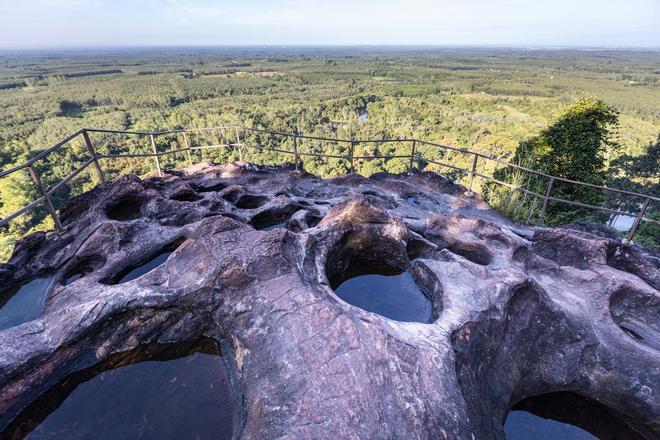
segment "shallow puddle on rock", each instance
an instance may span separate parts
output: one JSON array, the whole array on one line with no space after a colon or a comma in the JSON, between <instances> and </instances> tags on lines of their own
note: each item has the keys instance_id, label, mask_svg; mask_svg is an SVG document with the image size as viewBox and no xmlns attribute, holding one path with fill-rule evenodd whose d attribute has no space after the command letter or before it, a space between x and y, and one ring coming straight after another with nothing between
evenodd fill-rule
<instances>
[{"instance_id":1,"label":"shallow puddle on rock","mask_svg":"<svg viewBox=\"0 0 660 440\"><path fill-rule=\"evenodd\" d=\"M276 229L283 228L286 226L286 223L279 223L259 228L256 228L263 231L268 231Z\"/></svg>"},{"instance_id":2,"label":"shallow puddle on rock","mask_svg":"<svg viewBox=\"0 0 660 440\"><path fill-rule=\"evenodd\" d=\"M120 279L117 283L118 284L124 283L138 278L154 269L164 263L167 259L174 251L169 251L160 254L146 263L133 269L122 277Z\"/></svg>"},{"instance_id":3,"label":"shallow puddle on rock","mask_svg":"<svg viewBox=\"0 0 660 440\"><path fill-rule=\"evenodd\" d=\"M565 392L558 392L530 398L522 401L508 414L504 427L506 440L586 440L611 439L644 440L643 436L628 425L614 413L602 405L574 394Z\"/></svg>"},{"instance_id":4,"label":"shallow puddle on rock","mask_svg":"<svg viewBox=\"0 0 660 440\"><path fill-rule=\"evenodd\" d=\"M396 271L386 274L369 274L357 276L349 279L340 284L335 290L338 296L345 301L353 305L368 311L373 312L394 320L409 322L419 322L426 323L431 322L432 314L432 306L431 302L418 287L413 278L407 271Z\"/></svg>"},{"instance_id":5,"label":"shallow puddle on rock","mask_svg":"<svg viewBox=\"0 0 660 440\"><path fill-rule=\"evenodd\" d=\"M417 199L416 197L410 196L406 198L406 199L409 204L416 207L419 207L421 204Z\"/></svg>"},{"instance_id":6,"label":"shallow puddle on rock","mask_svg":"<svg viewBox=\"0 0 660 440\"><path fill-rule=\"evenodd\" d=\"M68 376L34 402L16 418L5 432L0 433L0 438L125 440L131 439L231 439L233 434L234 406L227 367L215 341L206 340L202 342L178 344L155 344L117 355L101 364Z\"/></svg>"},{"instance_id":7,"label":"shallow puddle on rock","mask_svg":"<svg viewBox=\"0 0 660 440\"><path fill-rule=\"evenodd\" d=\"M526 411L518 411L510 411L505 426L506 440L513 440L557 439L568 440L597 440L599 439L584 430L575 426L550 419L543 418Z\"/></svg>"},{"instance_id":8,"label":"shallow puddle on rock","mask_svg":"<svg viewBox=\"0 0 660 440\"><path fill-rule=\"evenodd\" d=\"M52 284L53 278L41 278L30 281L26 284L4 292L0 293L0 330L16 326L21 324L38 318L43 309L46 298Z\"/></svg>"}]
</instances>

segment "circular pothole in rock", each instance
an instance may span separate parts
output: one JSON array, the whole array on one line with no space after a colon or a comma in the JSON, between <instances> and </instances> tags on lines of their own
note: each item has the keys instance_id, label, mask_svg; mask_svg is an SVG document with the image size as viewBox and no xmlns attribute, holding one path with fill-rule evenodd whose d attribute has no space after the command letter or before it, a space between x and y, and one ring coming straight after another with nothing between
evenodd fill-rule
<instances>
[{"instance_id":1,"label":"circular pothole in rock","mask_svg":"<svg viewBox=\"0 0 660 440\"><path fill-rule=\"evenodd\" d=\"M229 370L216 341L203 339L198 341L172 344L152 344L127 352L117 354L98 364L67 376L28 405L0 434L0 438L24 438L109 439L164 438L229 439L233 438L236 407L231 385Z\"/></svg>"},{"instance_id":2,"label":"circular pothole in rock","mask_svg":"<svg viewBox=\"0 0 660 440\"><path fill-rule=\"evenodd\" d=\"M2 330L28 322L38 318L42 311L49 291L53 283L53 277L35 279L21 285L0 292L0 330Z\"/></svg>"},{"instance_id":3,"label":"circular pothole in rock","mask_svg":"<svg viewBox=\"0 0 660 440\"><path fill-rule=\"evenodd\" d=\"M195 185L195 187L196 191L201 193L210 192L217 192L221 191L227 187L228 186L226 183L218 182L219 183L215 183L208 186L200 185Z\"/></svg>"},{"instance_id":4,"label":"circular pothole in rock","mask_svg":"<svg viewBox=\"0 0 660 440\"><path fill-rule=\"evenodd\" d=\"M82 264L83 265L76 266L75 269L71 270L62 278L60 282L62 286L67 286L93 272L94 269L90 265Z\"/></svg>"},{"instance_id":5,"label":"circular pothole in rock","mask_svg":"<svg viewBox=\"0 0 660 440\"><path fill-rule=\"evenodd\" d=\"M183 202L195 202L200 200L204 197L202 197L194 192L186 192L184 193L178 194L171 197L170 198L171 200Z\"/></svg>"},{"instance_id":6,"label":"circular pothole in rock","mask_svg":"<svg viewBox=\"0 0 660 440\"><path fill-rule=\"evenodd\" d=\"M639 432L638 427L634 428L624 421L623 416L597 402L569 392L557 392L531 397L521 401L508 413L504 426L505 438L511 440L560 439L569 440L614 439L643 440L647 438Z\"/></svg>"},{"instance_id":7,"label":"circular pothole in rock","mask_svg":"<svg viewBox=\"0 0 660 440\"><path fill-rule=\"evenodd\" d=\"M112 285L125 283L136 279L150 272L165 263L171 254L177 249L181 242L175 242L161 249L156 253L151 255L143 261L136 265L132 265L126 268L114 276L102 281L106 284Z\"/></svg>"},{"instance_id":8,"label":"circular pothole in rock","mask_svg":"<svg viewBox=\"0 0 660 440\"><path fill-rule=\"evenodd\" d=\"M434 313L432 301L418 285L410 270L410 262L407 248L405 243L383 239L376 231L360 232L355 231L347 234L328 257L326 273L331 286L339 298L352 305L396 321L428 323L432 321Z\"/></svg>"},{"instance_id":9,"label":"circular pothole in rock","mask_svg":"<svg viewBox=\"0 0 660 440\"><path fill-rule=\"evenodd\" d=\"M468 243L452 243L446 248L453 253L459 255L476 264L483 265L489 265L493 259L492 255L485 246Z\"/></svg>"},{"instance_id":10,"label":"circular pothole in rock","mask_svg":"<svg viewBox=\"0 0 660 440\"><path fill-rule=\"evenodd\" d=\"M141 216L141 209L143 201L136 197L127 197L108 207L106 213L108 218L119 221L128 221L136 219Z\"/></svg>"},{"instance_id":11,"label":"circular pothole in rock","mask_svg":"<svg viewBox=\"0 0 660 440\"><path fill-rule=\"evenodd\" d=\"M265 231L281 228L285 228L290 217L296 210L295 206L288 208L264 211L258 214L251 219L250 223L255 229Z\"/></svg>"},{"instance_id":12,"label":"circular pothole in rock","mask_svg":"<svg viewBox=\"0 0 660 440\"><path fill-rule=\"evenodd\" d=\"M241 209L255 209L260 207L269 201L268 197L263 196L249 195L243 195L237 200L235 204L236 208Z\"/></svg>"},{"instance_id":13,"label":"circular pothole in rock","mask_svg":"<svg viewBox=\"0 0 660 440\"><path fill-rule=\"evenodd\" d=\"M408 204L415 207L419 207L421 206L421 202L419 201L417 196L413 195L406 195L405 198Z\"/></svg>"},{"instance_id":14,"label":"circular pothole in rock","mask_svg":"<svg viewBox=\"0 0 660 440\"><path fill-rule=\"evenodd\" d=\"M377 268L372 268L368 273L350 278L343 282L334 289L337 295L346 302L363 309L397 321L429 323L432 319L432 304L429 298L422 292L409 272L384 265Z\"/></svg>"},{"instance_id":15,"label":"circular pothole in rock","mask_svg":"<svg viewBox=\"0 0 660 440\"><path fill-rule=\"evenodd\" d=\"M609 307L612 318L621 330L634 340L657 350L660 350L660 306L660 297L654 295L650 293L645 293L626 288L618 290L611 295Z\"/></svg>"}]
</instances>

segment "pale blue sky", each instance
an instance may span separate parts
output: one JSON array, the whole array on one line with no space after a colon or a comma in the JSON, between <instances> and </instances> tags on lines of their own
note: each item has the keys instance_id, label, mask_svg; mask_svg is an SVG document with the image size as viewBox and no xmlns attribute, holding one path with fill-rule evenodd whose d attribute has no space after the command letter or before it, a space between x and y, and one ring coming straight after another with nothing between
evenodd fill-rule
<instances>
[{"instance_id":1,"label":"pale blue sky","mask_svg":"<svg viewBox=\"0 0 660 440\"><path fill-rule=\"evenodd\" d=\"M660 0L375 0L245 0L231 1L215 0L0 0L0 48L28 48L168 45L419 45L630 46L660 47Z\"/></svg>"}]
</instances>

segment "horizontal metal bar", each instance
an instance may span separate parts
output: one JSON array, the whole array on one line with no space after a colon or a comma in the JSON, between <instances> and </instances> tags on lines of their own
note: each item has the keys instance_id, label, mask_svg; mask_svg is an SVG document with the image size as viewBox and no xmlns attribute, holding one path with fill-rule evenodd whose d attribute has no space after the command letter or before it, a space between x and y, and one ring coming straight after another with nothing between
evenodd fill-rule
<instances>
[{"instance_id":1,"label":"horizontal metal bar","mask_svg":"<svg viewBox=\"0 0 660 440\"><path fill-rule=\"evenodd\" d=\"M302 156L323 157L333 158L346 160L350 160L350 158L346 156L315 153L298 152L285 150L274 149L270 148L260 147L245 145L248 148L253 148L261 150L272 151L290 154Z\"/></svg>"},{"instance_id":2,"label":"horizontal metal bar","mask_svg":"<svg viewBox=\"0 0 660 440\"><path fill-rule=\"evenodd\" d=\"M635 217L635 214L633 214L604 207L582 203L549 196L546 199L559 203L582 207L590 209L594 209L613 214ZM545 198L545 196L539 193L522 188L479 173L475 173L476 176L483 178L488 181L502 185L513 189L518 190L541 199ZM651 222L655 222L653 220L649 219Z\"/></svg>"},{"instance_id":3,"label":"horizontal metal bar","mask_svg":"<svg viewBox=\"0 0 660 440\"><path fill-rule=\"evenodd\" d=\"M427 162L443 166L460 171L464 173L468 173L468 170L441 162L428 159L424 159L422 156L422 160L426 161Z\"/></svg>"},{"instance_id":4,"label":"horizontal metal bar","mask_svg":"<svg viewBox=\"0 0 660 440\"><path fill-rule=\"evenodd\" d=\"M373 143L413 142L476 157L491 161L495 161L501 166L506 166L529 173L574 185L582 186L635 197L645 198L651 201L658 202L660 198L643 194L554 176L519 165L503 161L490 155L471 151L465 148L459 148L410 138L398 139L373 139L355 140L306 135L234 125L192 129L180 129L151 132L99 129L81 129L46 150L39 153L24 163L0 172L0 178L31 166L86 131L91 132L146 136L157 136L170 134L189 133L234 129L250 132L274 135L289 138L353 144ZM240 148L244 147L295 155L325 158L333 158L350 161L350 157L341 155L283 150L275 148L267 148L247 145L239 142L234 144L225 144L184 148L154 153L133 153L113 155L97 155L96 159L148 158L194 150L221 148ZM552 197L547 197L549 201L615 214L634 217L636 215L630 213L594 205ZM80 167L46 192L47 197L69 182L93 162L95 158L91 158ZM535 197L544 198L541 194L508 183L480 173L474 175L495 183L517 190ZM4 225L13 219L27 212L46 200L44 195L33 202L4 219L0 220L0 225ZM410 158L416 157L409 155L375 155L373 156L356 156L352 159L360 160ZM425 159L422 154L418 157L428 162L465 173L469 170L435 160ZM660 225L660 222L646 217L641 217L642 221Z\"/></svg>"},{"instance_id":5,"label":"horizontal metal bar","mask_svg":"<svg viewBox=\"0 0 660 440\"><path fill-rule=\"evenodd\" d=\"M87 167L93 163L95 159L92 158L87 161L80 167L67 176L63 180L46 191L46 195L51 195L75 177Z\"/></svg>"},{"instance_id":6,"label":"horizontal metal bar","mask_svg":"<svg viewBox=\"0 0 660 440\"><path fill-rule=\"evenodd\" d=\"M416 139L400 138L397 138L393 139L365 139L363 140L361 139L356 140L352 141L356 144L369 143L405 143L414 141Z\"/></svg>"},{"instance_id":7,"label":"horizontal metal bar","mask_svg":"<svg viewBox=\"0 0 660 440\"><path fill-rule=\"evenodd\" d=\"M240 144L215 144L217 145L199 146L190 147L191 150L216 149L221 148L230 148L239 147L242 145Z\"/></svg>"},{"instance_id":8,"label":"horizontal metal bar","mask_svg":"<svg viewBox=\"0 0 660 440\"><path fill-rule=\"evenodd\" d=\"M87 128L89 129L84 129L88 132L104 133L115 134L126 134L142 136L147 136L154 135L157 133L151 132L141 132L135 131L119 130L105 129Z\"/></svg>"},{"instance_id":9,"label":"horizontal metal bar","mask_svg":"<svg viewBox=\"0 0 660 440\"><path fill-rule=\"evenodd\" d=\"M548 197L548 200L561 203L584 208L590 209L594 209L613 214L620 214L620 211L615 210L607 208L583 203L574 201L571 201L554 197ZM624 215L629 215L628 213Z\"/></svg>"},{"instance_id":10,"label":"horizontal metal bar","mask_svg":"<svg viewBox=\"0 0 660 440\"><path fill-rule=\"evenodd\" d=\"M51 153L58 149L63 145L69 142L73 139L81 134L85 130L83 129L77 131L73 134L67 137L61 141L47 149L41 152L24 163L14 167L6 170L0 171L0 177L3 177L7 175L20 170L28 167L47 156Z\"/></svg>"},{"instance_id":11,"label":"horizontal metal bar","mask_svg":"<svg viewBox=\"0 0 660 440\"><path fill-rule=\"evenodd\" d=\"M614 188L577 181L551 175L525 167L499 160L499 164L507 166L547 178L553 178L557 181L561 181L572 184L590 187L607 191L643 198L648 198L656 201L660 201L660 198L654 197L652 196ZM497 161L497 159L480 153L474 152L470 153L488 160Z\"/></svg>"},{"instance_id":12,"label":"horizontal metal bar","mask_svg":"<svg viewBox=\"0 0 660 440\"><path fill-rule=\"evenodd\" d=\"M162 156L176 153L183 152L189 150L186 148L180 148L182 149L169 150L161 152L158 153L159 156Z\"/></svg>"},{"instance_id":13,"label":"horizontal metal bar","mask_svg":"<svg viewBox=\"0 0 660 440\"><path fill-rule=\"evenodd\" d=\"M299 152L298 154L302 156L321 157L349 160L350 162L350 157L348 156L337 155L325 154L306 152Z\"/></svg>"},{"instance_id":14,"label":"horizontal metal bar","mask_svg":"<svg viewBox=\"0 0 660 440\"><path fill-rule=\"evenodd\" d=\"M26 206L22 208L8 216L0 220L0 227L8 224L12 220L26 213L45 201L45 196L42 196L37 199Z\"/></svg>"},{"instance_id":15,"label":"horizontal metal bar","mask_svg":"<svg viewBox=\"0 0 660 440\"><path fill-rule=\"evenodd\" d=\"M422 144L438 147L443 149L450 150L464 154L477 154L479 153L474 153L469 150L465 149L467 148L462 148L445 145L440 144L422 140L415 139L416 142Z\"/></svg>"},{"instance_id":16,"label":"horizontal metal bar","mask_svg":"<svg viewBox=\"0 0 660 440\"><path fill-rule=\"evenodd\" d=\"M641 220L647 222L652 223L658 225L660 225L660 221L655 220L650 218L642 217ZM630 215L628 216L634 217L634 215Z\"/></svg>"},{"instance_id":17,"label":"horizontal metal bar","mask_svg":"<svg viewBox=\"0 0 660 440\"><path fill-rule=\"evenodd\" d=\"M153 157L157 156L153 153L129 153L131 154L109 155L102 155L104 154L98 155L99 160L100 159L125 158L140 158Z\"/></svg>"},{"instance_id":18,"label":"horizontal metal bar","mask_svg":"<svg viewBox=\"0 0 660 440\"><path fill-rule=\"evenodd\" d=\"M409 155L375 155L373 156L354 156L354 159L358 160L359 159L363 160L376 159L386 159L401 158L405 158L409 159L413 156Z\"/></svg>"},{"instance_id":19,"label":"horizontal metal bar","mask_svg":"<svg viewBox=\"0 0 660 440\"><path fill-rule=\"evenodd\" d=\"M352 141L348 139L332 138L291 133L279 131L274 131L254 128L244 127L236 127L245 131L249 131L259 133L289 137L295 137L299 139L303 139L324 141L344 143L351 143Z\"/></svg>"}]
</instances>

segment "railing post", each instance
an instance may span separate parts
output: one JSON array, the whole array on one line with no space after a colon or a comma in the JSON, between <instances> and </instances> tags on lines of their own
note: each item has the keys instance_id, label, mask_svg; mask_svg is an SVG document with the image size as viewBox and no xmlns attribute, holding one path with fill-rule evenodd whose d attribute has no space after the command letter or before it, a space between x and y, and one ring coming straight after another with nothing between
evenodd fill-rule
<instances>
[{"instance_id":1,"label":"railing post","mask_svg":"<svg viewBox=\"0 0 660 440\"><path fill-rule=\"evenodd\" d=\"M85 142L89 152L93 160L97 175L102 186L106 184L105 178L99 163L98 160L97 155L94 148L88 133L86 129L82 133Z\"/></svg>"},{"instance_id":2,"label":"railing post","mask_svg":"<svg viewBox=\"0 0 660 440\"><path fill-rule=\"evenodd\" d=\"M192 154L191 153L189 141L187 135L187 134L184 130L183 135L183 137L186 150L187 156L189 163L190 166L194 165L193 164Z\"/></svg>"},{"instance_id":3,"label":"railing post","mask_svg":"<svg viewBox=\"0 0 660 440\"><path fill-rule=\"evenodd\" d=\"M415 138L412 142L412 148L410 160L409 169L413 169L414 159L415 159L416 147L416 140Z\"/></svg>"},{"instance_id":4,"label":"railing post","mask_svg":"<svg viewBox=\"0 0 660 440\"><path fill-rule=\"evenodd\" d=\"M640 211L636 217L634 222L629 232L627 237L623 241L623 245L627 245L631 243L635 233L642 219L645 214L650 202L650 198L647 197Z\"/></svg>"},{"instance_id":5,"label":"railing post","mask_svg":"<svg viewBox=\"0 0 660 440\"><path fill-rule=\"evenodd\" d=\"M155 137L154 134L150 134L150 138L153 152L155 160L158 176L162 176L162 172L158 153L155 141Z\"/></svg>"},{"instance_id":6,"label":"railing post","mask_svg":"<svg viewBox=\"0 0 660 440\"><path fill-rule=\"evenodd\" d=\"M542 207L541 211L539 216L538 225L543 225L544 218L545 214L548 204L548 200L550 196L554 182L554 177L550 177L546 190Z\"/></svg>"},{"instance_id":7,"label":"railing post","mask_svg":"<svg viewBox=\"0 0 660 440\"><path fill-rule=\"evenodd\" d=\"M56 212L49 195L45 190L43 186L42 182L37 172L31 164L27 168L32 179L36 187L39 192L44 198L44 203L51 217L53 218L56 230L60 232L63 230L63 227Z\"/></svg>"},{"instance_id":8,"label":"railing post","mask_svg":"<svg viewBox=\"0 0 660 440\"><path fill-rule=\"evenodd\" d=\"M351 173L355 173L354 156L355 141L352 140L351 142L350 149L350 167Z\"/></svg>"},{"instance_id":9,"label":"railing post","mask_svg":"<svg viewBox=\"0 0 660 440\"><path fill-rule=\"evenodd\" d=\"M496 160L496 164L495 168L493 172L493 176L497 171L499 167L500 163L500 162L502 155L498 155Z\"/></svg>"},{"instance_id":10,"label":"railing post","mask_svg":"<svg viewBox=\"0 0 660 440\"><path fill-rule=\"evenodd\" d=\"M300 159L298 151L298 135L296 131L294 134L293 132L293 143L294 151L295 157L294 155L295 166L295 170L298 171L299 169L299 161Z\"/></svg>"},{"instance_id":11,"label":"railing post","mask_svg":"<svg viewBox=\"0 0 660 440\"><path fill-rule=\"evenodd\" d=\"M236 139L236 141L239 153L239 161L242 162L243 162L243 156L241 144L240 135L238 127L235 127Z\"/></svg>"},{"instance_id":12,"label":"railing post","mask_svg":"<svg viewBox=\"0 0 660 440\"><path fill-rule=\"evenodd\" d=\"M474 156L470 172L470 176L469 189L467 193L465 195L469 197L473 197L474 196L473 187L474 178L476 170L478 156L475 153Z\"/></svg>"}]
</instances>

